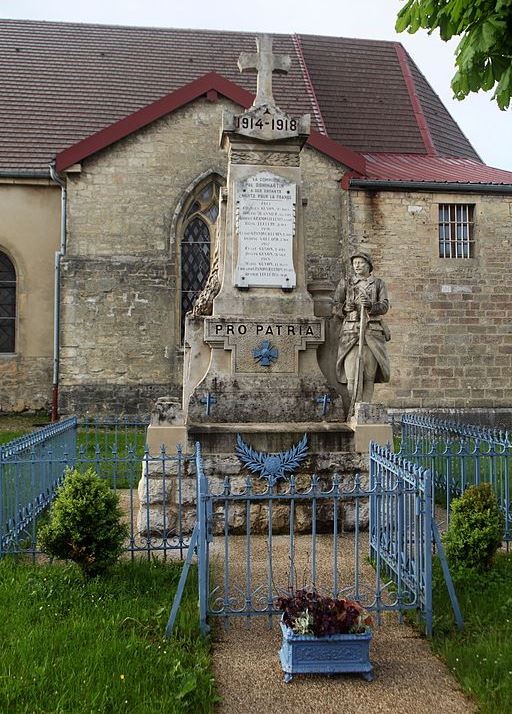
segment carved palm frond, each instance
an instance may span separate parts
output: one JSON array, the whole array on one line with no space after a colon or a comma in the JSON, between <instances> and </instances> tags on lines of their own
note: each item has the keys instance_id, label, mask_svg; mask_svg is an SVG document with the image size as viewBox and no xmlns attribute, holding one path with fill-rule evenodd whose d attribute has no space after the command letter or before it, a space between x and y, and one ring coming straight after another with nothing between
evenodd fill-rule
<instances>
[{"instance_id":1,"label":"carved palm frond","mask_svg":"<svg viewBox=\"0 0 512 714\"><path fill-rule=\"evenodd\" d=\"M260 478L267 478L272 485L278 478L282 478L287 473L291 474L294 470L298 468L302 460L306 457L308 450L308 443L307 434L294 446L289 451L272 454L257 451L244 442L240 434L237 434L236 441L236 453L241 462L253 473L259 474Z\"/></svg>"}]
</instances>

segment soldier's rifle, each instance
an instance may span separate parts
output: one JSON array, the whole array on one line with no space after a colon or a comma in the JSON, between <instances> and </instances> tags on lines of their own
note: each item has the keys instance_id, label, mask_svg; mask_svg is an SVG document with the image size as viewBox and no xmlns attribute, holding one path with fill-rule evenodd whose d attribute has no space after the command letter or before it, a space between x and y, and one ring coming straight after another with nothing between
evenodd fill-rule
<instances>
[{"instance_id":1,"label":"soldier's rifle","mask_svg":"<svg viewBox=\"0 0 512 714\"><path fill-rule=\"evenodd\" d=\"M350 404L349 415L353 415L356 401L360 400L362 396L362 392L364 372L363 357L364 338L367 319L367 314L365 306L361 303L360 308L359 337L358 352L355 377L354 382L354 386ZM360 292L360 296L363 297L363 293ZM364 293L364 297L366 297L366 293Z\"/></svg>"}]
</instances>

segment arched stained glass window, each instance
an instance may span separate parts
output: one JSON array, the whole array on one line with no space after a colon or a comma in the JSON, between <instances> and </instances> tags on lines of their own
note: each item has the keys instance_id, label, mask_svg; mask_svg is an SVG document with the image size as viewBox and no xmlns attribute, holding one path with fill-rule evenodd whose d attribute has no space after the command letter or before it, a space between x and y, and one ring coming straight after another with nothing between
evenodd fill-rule
<instances>
[{"instance_id":1,"label":"arched stained glass window","mask_svg":"<svg viewBox=\"0 0 512 714\"><path fill-rule=\"evenodd\" d=\"M0 353L14 353L15 349L16 298L16 275L13 263L5 253L0 252Z\"/></svg>"},{"instance_id":2,"label":"arched stained glass window","mask_svg":"<svg viewBox=\"0 0 512 714\"><path fill-rule=\"evenodd\" d=\"M211 177L199 185L185 204L183 212L181 248L181 337L183 341L186 313L192 309L196 300L206 283L210 270L210 248L219 209L219 195L222 181L217 177Z\"/></svg>"}]
</instances>

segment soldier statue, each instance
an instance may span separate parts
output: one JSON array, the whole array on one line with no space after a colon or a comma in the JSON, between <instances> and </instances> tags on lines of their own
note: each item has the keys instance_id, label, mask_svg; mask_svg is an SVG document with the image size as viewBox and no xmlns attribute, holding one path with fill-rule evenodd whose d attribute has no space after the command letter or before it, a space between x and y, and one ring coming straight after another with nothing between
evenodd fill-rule
<instances>
[{"instance_id":1,"label":"soldier statue","mask_svg":"<svg viewBox=\"0 0 512 714\"><path fill-rule=\"evenodd\" d=\"M349 413L353 412L355 402L371 402L375 383L389 382L390 370L386 346L386 342L390 340L390 332L381 317L389 310L389 304L386 286L383 280L372 275L373 267L371 256L367 253L360 251L353 254L350 259L353 273L346 282L342 277L335 291L333 301L333 314L342 321L337 357L336 374L339 382L347 385L351 401Z\"/></svg>"}]
</instances>

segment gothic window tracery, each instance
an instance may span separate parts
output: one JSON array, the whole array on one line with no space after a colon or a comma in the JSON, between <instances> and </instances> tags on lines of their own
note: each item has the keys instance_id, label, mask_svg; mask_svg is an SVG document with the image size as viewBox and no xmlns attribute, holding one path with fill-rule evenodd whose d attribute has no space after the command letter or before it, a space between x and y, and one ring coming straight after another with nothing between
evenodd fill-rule
<instances>
[{"instance_id":1,"label":"gothic window tracery","mask_svg":"<svg viewBox=\"0 0 512 714\"><path fill-rule=\"evenodd\" d=\"M9 257L4 253L0 251L0 353L14 353L15 349L16 307L16 274L14 266Z\"/></svg>"},{"instance_id":2,"label":"gothic window tracery","mask_svg":"<svg viewBox=\"0 0 512 714\"><path fill-rule=\"evenodd\" d=\"M198 296L201 292L207 280L210 269L210 259L211 245L214 234L219 208L219 195L222 184L220 178L216 176L210 176L207 180L199 185L184 206L181 230L181 339L184 337L185 316L192 308Z\"/></svg>"}]
</instances>

